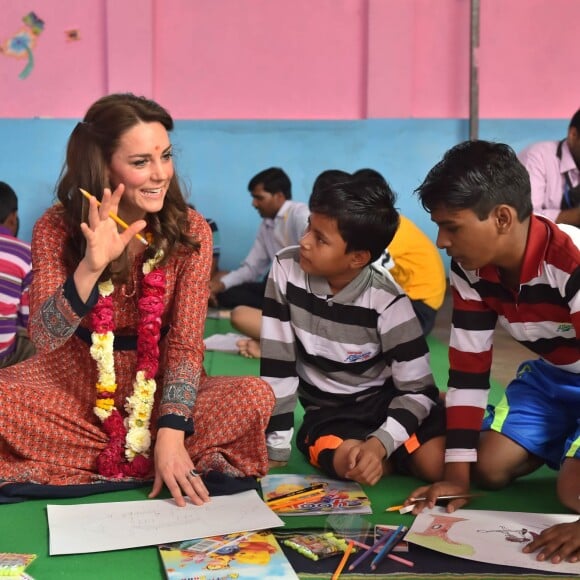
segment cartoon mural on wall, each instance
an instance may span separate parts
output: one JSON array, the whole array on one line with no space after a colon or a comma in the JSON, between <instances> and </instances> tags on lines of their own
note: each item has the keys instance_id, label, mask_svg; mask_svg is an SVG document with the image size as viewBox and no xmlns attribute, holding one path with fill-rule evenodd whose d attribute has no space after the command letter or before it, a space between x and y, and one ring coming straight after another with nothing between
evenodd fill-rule
<instances>
[{"instance_id":1,"label":"cartoon mural on wall","mask_svg":"<svg viewBox=\"0 0 580 580\"><path fill-rule=\"evenodd\" d=\"M9 38L0 45L0 53L10 57L22 59L27 59L27 63L25 67L19 75L19 79L26 79L32 71L34 67L34 61L33 50L36 45L37 39L44 29L44 21L39 18L35 13L31 11L23 17L24 26L19 29L13 36Z\"/></svg>"}]
</instances>

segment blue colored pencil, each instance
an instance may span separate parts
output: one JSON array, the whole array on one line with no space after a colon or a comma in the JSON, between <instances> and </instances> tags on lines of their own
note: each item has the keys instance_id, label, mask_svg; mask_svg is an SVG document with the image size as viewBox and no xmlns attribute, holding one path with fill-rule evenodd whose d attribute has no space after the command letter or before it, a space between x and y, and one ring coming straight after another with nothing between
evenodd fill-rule
<instances>
[{"instance_id":1,"label":"blue colored pencil","mask_svg":"<svg viewBox=\"0 0 580 580\"><path fill-rule=\"evenodd\" d=\"M399 534L403 531L404 526L402 523L389 537L388 541L384 545L379 552L375 557L371 563L371 570L375 570L379 562L385 557L395 544L398 539Z\"/></svg>"},{"instance_id":2,"label":"blue colored pencil","mask_svg":"<svg viewBox=\"0 0 580 580\"><path fill-rule=\"evenodd\" d=\"M389 540L389 539L393 534L387 531L384 535L379 538L370 548L361 555L351 564L349 566L348 570L351 571L357 566L374 552L374 550Z\"/></svg>"}]
</instances>

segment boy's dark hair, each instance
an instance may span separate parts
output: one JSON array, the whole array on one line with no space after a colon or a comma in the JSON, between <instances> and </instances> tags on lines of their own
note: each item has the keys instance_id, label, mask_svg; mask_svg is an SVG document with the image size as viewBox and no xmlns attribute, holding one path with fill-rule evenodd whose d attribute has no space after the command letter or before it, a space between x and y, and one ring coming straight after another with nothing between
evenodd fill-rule
<instances>
[{"instance_id":1,"label":"boy's dark hair","mask_svg":"<svg viewBox=\"0 0 580 580\"><path fill-rule=\"evenodd\" d=\"M382 174L375 170L370 168L363 168L354 172L353 175L355 177L361 179L375 180L381 183L388 185L385 179Z\"/></svg>"},{"instance_id":2,"label":"boy's dark hair","mask_svg":"<svg viewBox=\"0 0 580 580\"><path fill-rule=\"evenodd\" d=\"M476 140L461 143L448 150L444 155L442 160L431 169L423 182L415 191L419 196L422 206L429 212L441 207L456 210L471 209L481 221L487 218L494 207L500 204L507 204L515 209L520 223L532 214L531 187L528 172L518 159L512 148L505 144Z\"/></svg>"},{"instance_id":3,"label":"boy's dark hair","mask_svg":"<svg viewBox=\"0 0 580 580\"><path fill-rule=\"evenodd\" d=\"M386 182L381 183L375 179L367 179L353 176L343 172L336 172L333 177L337 180L317 180L318 184L313 190L309 202L309 208L312 213L319 213L336 220L338 229L345 242L347 252L369 250L372 262L379 258L394 236L399 224L399 215L394 206L395 196Z\"/></svg>"},{"instance_id":4,"label":"boy's dark hair","mask_svg":"<svg viewBox=\"0 0 580 580\"><path fill-rule=\"evenodd\" d=\"M248 189L251 193L254 188L261 184L264 190L269 193L274 194L280 191L284 196L288 200L292 198L291 189L291 182L288 176L281 168L276 167L272 167L262 171L257 174L249 181Z\"/></svg>"},{"instance_id":5,"label":"boy's dark hair","mask_svg":"<svg viewBox=\"0 0 580 580\"><path fill-rule=\"evenodd\" d=\"M320 173L316 178L313 185L313 191L316 189L324 189L333 185L347 181L351 179L351 175L345 171L334 169L329 169L331 170L326 170Z\"/></svg>"},{"instance_id":6,"label":"boy's dark hair","mask_svg":"<svg viewBox=\"0 0 580 580\"><path fill-rule=\"evenodd\" d=\"M569 127L570 128L574 127L576 130L580 132L580 110L579 108L573 116L570 122Z\"/></svg>"},{"instance_id":7,"label":"boy's dark hair","mask_svg":"<svg viewBox=\"0 0 580 580\"><path fill-rule=\"evenodd\" d=\"M15 191L6 183L0 181L0 224L3 224L10 215L18 210L18 201Z\"/></svg>"}]
</instances>

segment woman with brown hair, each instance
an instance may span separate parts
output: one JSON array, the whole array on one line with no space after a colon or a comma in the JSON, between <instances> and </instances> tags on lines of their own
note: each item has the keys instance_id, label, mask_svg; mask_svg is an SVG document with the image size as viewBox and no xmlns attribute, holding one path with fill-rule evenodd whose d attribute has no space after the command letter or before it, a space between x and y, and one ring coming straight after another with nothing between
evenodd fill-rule
<instances>
[{"instance_id":1,"label":"woman with brown hair","mask_svg":"<svg viewBox=\"0 0 580 580\"><path fill-rule=\"evenodd\" d=\"M208 285L212 254L211 232L204 218L186 205L174 170L169 132L174 128L170 114L155 102L129 94L115 94L101 98L92 105L69 139L66 162L57 187L58 203L46 211L34 226L32 243L33 265L29 330L39 352L35 358L0 372L0 481L7 485L20 482L56 485L86 484L99 482L154 480L151 497L157 496L165 483L178 505L185 505L184 495L198 505L210 497L201 475L217 471L236 478L265 475L268 464L263 434L275 400L268 385L255 377L207 377L203 368L203 331L209 291Z\"/></svg>"}]
</instances>

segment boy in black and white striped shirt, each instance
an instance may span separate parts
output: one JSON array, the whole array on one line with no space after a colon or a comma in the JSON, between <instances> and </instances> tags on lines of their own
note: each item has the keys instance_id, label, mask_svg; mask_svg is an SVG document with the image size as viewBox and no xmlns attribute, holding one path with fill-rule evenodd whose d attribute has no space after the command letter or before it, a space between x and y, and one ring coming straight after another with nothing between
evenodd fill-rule
<instances>
[{"instance_id":1,"label":"boy in black and white striped shirt","mask_svg":"<svg viewBox=\"0 0 580 580\"><path fill-rule=\"evenodd\" d=\"M442 474L445 424L438 393L430 369L428 348L409 298L378 269L371 265L388 245L397 230L399 216L394 207L394 195L386 183L335 171L326 179L318 179L309 202L311 214L307 230L299 245L283 249L275 258L266 287L261 336L261 375L272 387L278 401L266 432L270 466L283 464L289 458L293 433L293 414L298 398L305 409L304 419L296 438L297 446L313 464L332 476L372 485L392 471L402 471L433 482Z\"/></svg>"}]
</instances>

